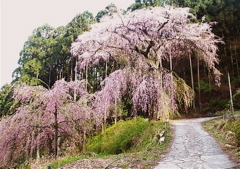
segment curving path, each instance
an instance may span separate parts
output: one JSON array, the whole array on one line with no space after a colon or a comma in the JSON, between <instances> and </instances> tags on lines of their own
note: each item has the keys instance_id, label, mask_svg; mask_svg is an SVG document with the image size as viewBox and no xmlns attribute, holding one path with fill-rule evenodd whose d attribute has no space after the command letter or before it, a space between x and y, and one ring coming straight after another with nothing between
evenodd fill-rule
<instances>
[{"instance_id":1,"label":"curving path","mask_svg":"<svg viewBox=\"0 0 240 169\"><path fill-rule=\"evenodd\" d=\"M182 120L176 121L173 123L175 126L175 137L171 147L170 152L166 156L165 160L158 163L160 164L154 168L156 169L229 169L237 166L238 165L229 160L227 155L223 151L213 138L206 132L204 130L201 124L203 122L212 119L210 118L197 118L199 119Z\"/></svg>"}]
</instances>

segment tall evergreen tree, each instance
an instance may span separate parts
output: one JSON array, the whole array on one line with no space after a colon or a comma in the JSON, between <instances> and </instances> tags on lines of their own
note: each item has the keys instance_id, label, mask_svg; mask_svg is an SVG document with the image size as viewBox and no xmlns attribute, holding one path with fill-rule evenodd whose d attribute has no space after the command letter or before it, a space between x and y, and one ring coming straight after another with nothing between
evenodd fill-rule
<instances>
[{"instance_id":1,"label":"tall evergreen tree","mask_svg":"<svg viewBox=\"0 0 240 169\"><path fill-rule=\"evenodd\" d=\"M101 10L97 13L96 18L99 23L100 21L100 19L105 16L110 16L117 12L117 6L116 5L111 3L110 5L106 6L107 7L103 10Z\"/></svg>"},{"instance_id":2,"label":"tall evergreen tree","mask_svg":"<svg viewBox=\"0 0 240 169\"><path fill-rule=\"evenodd\" d=\"M95 23L95 19L92 14L86 11L81 14L79 14L70 22L64 27L54 28L48 25L45 25L34 30L32 34L25 43L22 51L20 52L19 67L14 71L15 81L23 82L29 85L43 85L46 87L51 87L54 83L56 81L63 78L69 81L75 79L74 69L76 63L75 59L71 57L70 49L71 45L75 40L79 34L81 34L86 31L90 30L90 24Z\"/></svg>"}]
</instances>

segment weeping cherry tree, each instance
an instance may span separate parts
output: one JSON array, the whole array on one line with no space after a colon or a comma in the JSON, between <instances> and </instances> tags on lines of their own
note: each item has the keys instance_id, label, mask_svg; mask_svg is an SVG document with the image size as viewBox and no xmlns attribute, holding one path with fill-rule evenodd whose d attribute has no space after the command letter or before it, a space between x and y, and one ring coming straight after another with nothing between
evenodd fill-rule
<instances>
[{"instance_id":1,"label":"weeping cherry tree","mask_svg":"<svg viewBox=\"0 0 240 169\"><path fill-rule=\"evenodd\" d=\"M34 86L20 85L14 92L14 99L20 102L20 106L14 115L1 119L0 124L0 168L4 168L13 167L20 163L23 160L37 157L38 159L41 155L52 155L56 156L59 155L61 146L66 144L70 147L83 146L81 147L76 147L80 149L85 149L85 145L79 145L79 142L86 143L86 135L91 132L95 123L94 116L90 102L92 97L87 93L84 81L75 81L67 82L63 80L60 80L55 83L51 89L47 89L40 86Z\"/></svg>"},{"instance_id":2,"label":"weeping cherry tree","mask_svg":"<svg viewBox=\"0 0 240 169\"><path fill-rule=\"evenodd\" d=\"M168 118L178 113L178 107L189 107L194 97L194 91L186 84L184 80L175 73L173 69L173 61L177 61L186 58L195 57L203 61L215 76L216 85L220 83L220 77L221 73L216 69L215 64L218 63L217 54L217 48L216 44L222 42L211 31L211 23L190 23L194 16L189 13L189 8L156 7L152 8L137 10L124 15L119 12L110 16L103 17L100 23L94 24L90 31L78 36L76 42L72 44L71 51L73 56L78 58L77 70L81 72L87 67L91 67L98 64L101 60L107 61L111 59L122 65L102 81L101 85L102 89L95 94L95 98L96 113L105 121L108 116L111 105L121 101L122 97L127 94L132 101L133 109L132 113L135 117L140 111L146 113L150 119L156 120L162 118Z\"/></svg>"}]
</instances>

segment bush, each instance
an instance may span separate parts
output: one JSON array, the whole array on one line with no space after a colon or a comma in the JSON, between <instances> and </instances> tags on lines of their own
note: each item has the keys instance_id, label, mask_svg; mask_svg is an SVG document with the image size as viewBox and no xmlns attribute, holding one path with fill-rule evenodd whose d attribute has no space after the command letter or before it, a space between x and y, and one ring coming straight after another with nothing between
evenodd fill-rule
<instances>
[{"instance_id":1,"label":"bush","mask_svg":"<svg viewBox=\"0 0 240 169\"><path fill-rule=\"evenodd\" d=\"M121 120L116 124L110 127L103 133L94 137L93 138L88 140L87 147L87 151L102 154L118 154L124 152L129 149L132 146L134 138L138 137L138 136L142 135L148 126L149 122L142 118L138 117L135 119L125 121Z\"/></svg>"},{"instance_id":2,"label":"bush","mask_svg":"<svg viewBox=\"0 0 240 169\"><path fill-rule=\"evenodd\" d=\"M205 108L204 106L204 110L205 112L210 111L214 112L217 111L225 109L227 107L229 107L229 99L213 98L215 99L211 99L206 106Z\"/></svg>"}]
</instances>

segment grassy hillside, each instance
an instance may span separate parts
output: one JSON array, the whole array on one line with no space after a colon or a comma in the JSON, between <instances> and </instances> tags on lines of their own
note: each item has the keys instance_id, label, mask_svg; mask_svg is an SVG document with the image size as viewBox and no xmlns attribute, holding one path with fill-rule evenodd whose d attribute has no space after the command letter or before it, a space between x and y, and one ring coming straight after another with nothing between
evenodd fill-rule
<instances>
[{"instance_id":1,"label":"grassy hillside","mask_svg":"<svg viewBox=\"0 0 240 169\"><path fill-rule=\"evenodd\" d=\"M96 167L100 168L113 167L118 167L125 168L130 166L128 165L137 165L143 168L148 168L157 164L161 160L162 156L167 149L171 140L171 132L170 125L162 121L153 121L149 122L148 120L138 117L139 118L124 121L122 120L116 124L109 127L106 131L101 133L98 135L88 139L87 148L87 152L78 156L72 157L71 156L58 158L60 160L51 160L36 164L36 162L32 163L31 168L45 168L50 165L52 169L57 168L66 164L69 168L73 168L74 164L79 164L83 167L91 164L93 168ZM162 131L166 131L164 135L165 139L163 143L159 143L159 135Z\"/></svg>"}]
</instances>

